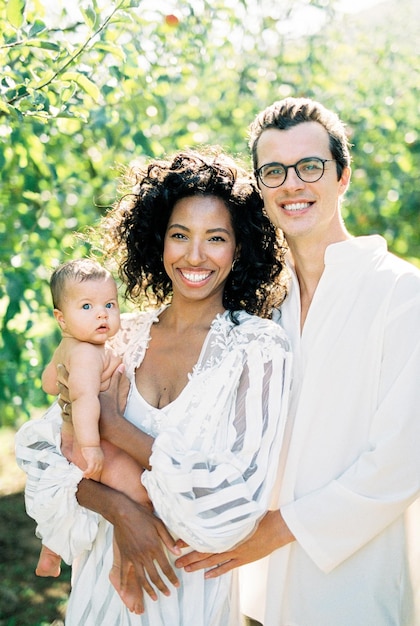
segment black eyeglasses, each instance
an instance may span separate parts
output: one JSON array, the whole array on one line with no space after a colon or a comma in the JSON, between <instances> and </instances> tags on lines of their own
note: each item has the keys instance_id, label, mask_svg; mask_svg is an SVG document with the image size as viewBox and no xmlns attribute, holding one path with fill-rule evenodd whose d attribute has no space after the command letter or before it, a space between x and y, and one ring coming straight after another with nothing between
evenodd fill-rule
<instances>
[{"instance_id":1,"label":"black eyeglasses","mask_svg":"<svg viewBox=\"0 0 420 626\"><path fill-rule=\"evenodd\" d=\"M260 180L262 184L269 188L275 188L280 186L285 182L289 168L293 168L300 179L304 182L310 183L318 181L324 175L325 163L335 161L335 159L324 159L316 157L308 157L300 160L296 163L292 165L285 165L280 163L274 162L263 165L255 171L256 177Z\"/></svg>"}]
</instances>

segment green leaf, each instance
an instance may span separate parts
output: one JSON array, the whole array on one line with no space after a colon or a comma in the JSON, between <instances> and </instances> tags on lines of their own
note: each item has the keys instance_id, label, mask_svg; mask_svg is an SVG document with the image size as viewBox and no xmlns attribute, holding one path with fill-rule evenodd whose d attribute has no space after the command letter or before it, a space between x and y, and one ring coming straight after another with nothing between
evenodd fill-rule
<instances>
[{"instance_id":1,"label":"green leaf","mask_svg":"<svg viewBox=\"0 0 420 626\"><path fill-rule=\"evenodd\" d=\"M14 28L19 29L22 25L24 21L24 13L26 2L25 0L7 0L6 15L8 21Z\"/></svg>"},{"instance_id":2,"label":"green leaf","mask_svg":"<svg viewBox=\"0 0 420 626\"><path fill-rule=\"evenodd\" d=\"M0 114L2 113L9 114L10 112L10 105L9 105L1 100L0 101Z\"/></svg>"},{"instance_id":3,"label":"green leaf","mask_svg":"<svg viewBox=\"0 0 420 626\"><path fill-rule=\"evenodd\" d=\"M75 72L66 72L59 77L64 81L72 81L74 82L89 95L93 98L95 102L98 102L101 94L99 88L89 79L83 74Z\"/></svg>"},{"instance_id":4,"label":"green leaf","mask_svg":"<svg viewBox=\"0 0 420 626\"><path fill-rule=\"evenodd\" d=\"M27 44L28 45L32 47L46 49L56 51L60 51L60 45L56 43L50 41L44 40L34 39L28 41Z\"/></svg>"},{"instance_id":5,"label":"green leaf","mask_svg":"<svg viewBox=\"0 0 420 626\"><path fill-rule=\"evenodd\" d=\"M42 78L38 78L31 81L27 83L27 89L37 89L41 88L52 79L55 75L55 74L54 70L50 69L48 69L43 73Z\"/></svg>"},{"instance_id":6,"label":"green leaf","mask_svg":"<svg viewBox=\"0 0 420 626\"><path fill-rule=\"evenodd\" d=\"M36 19L31 26L29 32L29 37L33 37L42 32L46 29L46 26L44 22L38 19Z\"/></svg>"},{"instance_id":7,"label":"green leaf","mask_svg":"<svg viewBox=\"0 0 420 626\"><path fill-rule=\"evenodd\" d=\"M89 6L86 9L79 5L79 9L84 18L85 22L89 27L92 31L94 28L96 23L97 17L97 15L93 8Z\"/></svg>"},{"instance_id":8,"label":"green leaf","mask_svg":"<svg viewBox=\"0 0 420 626\"><path fill-rule=\"evenodd\" d=\"M111 54L118 59L122 61L126 61L126 56L125 52L123 48L120 44L115 44L107 42L100 42L95 45L95 49L102 52Z\"/></svg>"}]
</instances>

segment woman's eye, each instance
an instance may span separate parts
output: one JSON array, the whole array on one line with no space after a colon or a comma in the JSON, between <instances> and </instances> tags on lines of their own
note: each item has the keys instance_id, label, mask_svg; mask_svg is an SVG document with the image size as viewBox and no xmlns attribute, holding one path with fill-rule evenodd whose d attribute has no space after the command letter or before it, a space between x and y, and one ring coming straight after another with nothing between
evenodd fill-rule
<instances>
[{"instance_id":1,"label":"woman's eye","mask_svg":"<svg viewBox=\"0 0 420 626\"><path fill-rule=\"evenodd\" d=\"M187 237L182 233L173 233L171 236L171 238L178 239L184 239Z\"/></svg>"},{"instance_id":2,"label":"woman's eye","mask_svg":"<svg viewBox=\"0 0 420 626\"><path fill-rule=\"evenodd\" d=\"M210 240L211 241L222 242L226 241L224 240L226 239L221 236L213 236Z\"/></svg>"}]
</instances>

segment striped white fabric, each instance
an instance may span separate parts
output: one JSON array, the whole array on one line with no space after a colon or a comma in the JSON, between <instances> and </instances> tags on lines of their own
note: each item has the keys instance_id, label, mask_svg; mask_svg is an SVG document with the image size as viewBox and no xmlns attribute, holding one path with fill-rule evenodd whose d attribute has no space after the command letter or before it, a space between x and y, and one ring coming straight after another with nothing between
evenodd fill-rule
<instances>
[{"instance_id":1,"label":"striped white fabric","mask_svg":"<svg viewBox=\"0 0 420 626\"><path fill-rule=\"evenodd\" d=\"M290 381L290 355L288 343L281 328L273 322L239 313L240 325L234 325L227 314L217 316L212 325L197 363L184 390L174 402L160 410L147 404L132 383L126 414L128 419L156 438L151 459L152 470L143 473L142 479L159 515L174 535L182 537L192 548L204 551L220 552L230 548L248 535L269 505L283 434ZM143 616L130 615L109 582L108 575L112 562L112 527L99 516L79 506L74 495L82 473L78 468L68 463L60 453L60 409L55 404L43 419L25 424L17 435L17 459L28 475L26 501L28 513L38 521L37 532L46 545L62 554L66 561L73 564L72 587L66 618L66 626L238 626L237 603L231 599L231 574L205 581L203 572L189 573L177 570L182 585L179 589L172 588L170 597L160 596L156 603L146 598L146 612ZM128 374L134 382L134 370L140 365L149 340L151 324L158 319L159 311L127 316L115 344L124 358Z\"/></svg>"}]
</instances>

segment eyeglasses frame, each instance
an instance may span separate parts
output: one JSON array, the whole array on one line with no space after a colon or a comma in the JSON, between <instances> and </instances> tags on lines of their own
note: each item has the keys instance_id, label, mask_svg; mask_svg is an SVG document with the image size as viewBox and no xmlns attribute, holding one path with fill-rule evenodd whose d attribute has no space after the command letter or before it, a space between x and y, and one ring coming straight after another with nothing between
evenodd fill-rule
<instances>
[{"instance_id":1,"label":"eyeglasses frame","mask_svg":"<svg viewBox=\"0 0 420 626\"><path fill-rule=\"evenodd\" d=\"M293 168L296 174L301 181L307 183L312 183L317 182L321 179L325 172L325 163L330 162L336 161L336 159L325 159L318 157L304 157L296 162L295 164L285 165L279 162L271 162L264 164L259 168L253 171L255 176L265 187L273 189L282 186L286 181L289 169ZM297 169L297 166L301 163L305 161L309 161L311 160L316 160L322 163L322 171L320 175L317 179L310 181L306 181L302 178ZM271 165L277 165L282 167L285 171L285 175L284 179L280 184L272 186L268 185L262 180L261 175L261 170L266 167Z\"/></svg>"}]
</instances>

